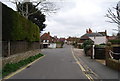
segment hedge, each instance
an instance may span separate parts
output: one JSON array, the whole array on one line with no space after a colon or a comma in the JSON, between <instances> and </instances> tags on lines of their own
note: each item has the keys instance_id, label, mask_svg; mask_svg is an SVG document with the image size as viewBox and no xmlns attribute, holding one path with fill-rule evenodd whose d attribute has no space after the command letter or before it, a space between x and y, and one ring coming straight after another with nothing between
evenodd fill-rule
<instances>
[{"instance_id":1,"label":"hedge","mask_svg":"<svg viewBox=\"0 0 120 81\"><path fill-rule=\"evenodd\" d=\"M92 48L92 45L87 45L84 47L84 51L87 56L87 52Z\"/></svg>"},{"instance_id":2,"label":"hedge","mask_svg":"<svg viewBox=\"0 0 120 81\"><path fill-rule=\"evenodd\" d=\"M109 40L109 42L111 42L113 44L120 44L120 39L116 39L118 40Z\"/></svg>"},{"instance_id":3,"label":"hedge","mask_svg":"<svg viewBox=\"0 0 120 81\"><path fill-rule=\"evenodd\" d=\"M96 48L105 48L107 46L105 45L95 45Z\"/></svg>"},{"instance_id":4,"label":"hedge","mask_svg":"<svg viewBox=\"0 0 120 81\"><path fill-rule=\"evenodd\" d=\"M82 46L86 55L87 55L87 52L91 49L93 44L94 44L92 40L87 40L83 42Z\"/></svg>"},{"instance_id":5,"label":"hedge","mask_svg":"<svg viewBox=\"0 0 120 81\"><path fill-rule=\"evenodd\" d=\"M2 5L2 36L3 34L2 38L3 36L2 40L5 41L11 40L12 41L26 40L27 41L39 41L40 38L38 37L40 36L39 31L39 27L31 22L31 21L28 20L17 12L12 10L12 9L3 4Z\"/></svg>"}]
</instances>

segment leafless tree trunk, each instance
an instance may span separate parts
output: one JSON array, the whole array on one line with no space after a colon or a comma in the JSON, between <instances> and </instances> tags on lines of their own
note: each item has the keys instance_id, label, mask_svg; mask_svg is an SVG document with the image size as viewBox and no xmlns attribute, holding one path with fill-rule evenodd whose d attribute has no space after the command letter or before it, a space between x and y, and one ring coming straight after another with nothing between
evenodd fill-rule
<instances>
[{"instance_id":1,"label":"leafless tree trunk","mask_svg":"<svg viewBox=\"0 0 120 81\"><path fill-rule=\"evenodd\" d=\"M113 7L114 10L115 8L116 12L115 14L110 8L106 11L108 12L106 15L107 18L111 19L111 21L107 21L107 22L112 23L116 23L118 25L118 29L113 29L119 32L117 33L120 34L120 8L117 4L116 8Z\"/></svg>"}]
</instances>

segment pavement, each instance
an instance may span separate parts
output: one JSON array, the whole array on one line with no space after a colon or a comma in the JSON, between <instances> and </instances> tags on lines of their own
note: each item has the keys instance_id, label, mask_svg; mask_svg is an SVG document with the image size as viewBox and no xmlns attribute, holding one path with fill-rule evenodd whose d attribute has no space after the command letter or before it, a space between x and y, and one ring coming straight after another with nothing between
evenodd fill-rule
<instances>
[{"instance_id":1,"label":"pavement","mask_svg":"<svg viewBox=\"0 0 120 81\"><path fill-rule=\"evenodd\" d=\"M76 49L69 45L64 45L64 47L62 48L50 49L46 49L42 50L42 53L45 54L45 57L39 60L33 64L29 67L25 69L13 76L8 79L87 79L91 81L95 81L92 79L119 79L119 73L117 71L113 70L89 57L86 57L82 49Z\"/></svg>"},{"instance_id":2,"label":"pavement","mask_svg":"<svg viewBox=\"0 0 120 81\"><path fill-rule=\"evenodd\" d=\"M86 66L88 70L92 71L92 73L93 73L97 76L92 76L98 79L119 79L120 81L120 73L117 71L110 68L106 66L105 67L104 60L99 60L91 59L90 57L86 56L85 55L83 51L83 49L75 49L74 47L74 51L76 55L77 58L78 56L78 60L79 58L82 63L84 67L85 64L85 68Z\"/></svg>"},{"instance_id":3,"label":"pavement","mask_svg":"<svg viewBox=\"0 0 120 81\"><path fill-rule=\"evenodd\" d=\"M96 61L104 65L105 65L105 60L104 59L100 60L96 59Z\"/></svg>"}]
</instances>

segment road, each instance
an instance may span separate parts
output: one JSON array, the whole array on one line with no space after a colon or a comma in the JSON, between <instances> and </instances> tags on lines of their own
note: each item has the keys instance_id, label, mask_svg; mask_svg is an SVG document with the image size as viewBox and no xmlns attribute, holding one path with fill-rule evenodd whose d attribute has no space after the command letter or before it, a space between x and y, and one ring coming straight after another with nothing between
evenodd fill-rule
<instances>
[{"instance_id":1,"label":"road","mask_svg":"<svg viewBox=\"0 0 120 81\"><path fill-rule=\"evenodd\" d=\"M42 50L42 53L46 55L46 56L30 66L30 67L22 71L10 78L11 79L87 79L93 81L92 79L116 79L120 78L117 76L119 75L118 72L111 69L107 67L106 66L99 63L94 60L89 58L89 57L84 56L83 50L79 49L75 49L71 47L73 46L68 45L64 45L64 47L62 48L50 49L46 49Z\"/></svg>"}]
</instances>

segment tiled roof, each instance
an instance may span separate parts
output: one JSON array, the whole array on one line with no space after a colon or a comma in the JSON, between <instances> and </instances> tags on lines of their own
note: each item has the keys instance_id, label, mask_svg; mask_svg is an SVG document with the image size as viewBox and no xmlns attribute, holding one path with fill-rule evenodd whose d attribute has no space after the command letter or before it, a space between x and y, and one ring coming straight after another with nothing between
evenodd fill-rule
<instances>
[{"instance_id":1,"label":"tiled roof","mask_svg":"<svg viewBox=\"0 0 120 81\"><path fill-rule=\"evenodd\" d=\"M88 36L83 36L79 39L84 40L90 39L89 38Z\"/></svg>"},{"instance_id":2,"label":"tiled roof","mask_svg":"<svg viewBox=\"0 0 120 81\"><path fill-rule=\"evenodd\" d=\"M88 33L86 34L85 34L81 37L85 36L89 37L100 36L104 36L102 34L98 33Z\"/></svg>"},{"instance_id":3,"label":"tiled roof","mask_svg":"<svg viewBox=\"0 0 120 81\"><path fill-rule=\"evenodd\" d=\"M106 32L98 32L104 36L107 36Z\"/></svg>"}]
</instances>

